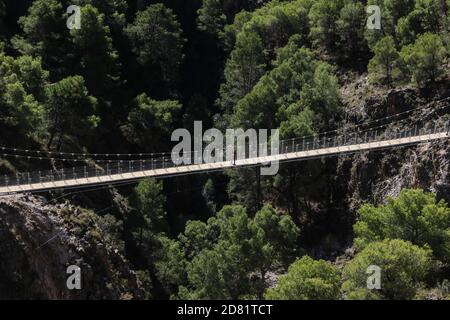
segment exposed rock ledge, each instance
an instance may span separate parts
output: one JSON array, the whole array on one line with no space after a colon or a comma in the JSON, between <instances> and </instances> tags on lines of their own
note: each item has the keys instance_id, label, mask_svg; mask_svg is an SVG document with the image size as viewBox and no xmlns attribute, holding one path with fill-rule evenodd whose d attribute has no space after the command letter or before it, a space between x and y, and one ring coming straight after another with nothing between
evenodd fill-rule
<instances>
[{"instance_id":1,"label":"exposed rock ledge","mask_svg":"<svg viewBox=\"0 0 450 320\"><path fill-rule=\"evenodd\" d=\"M126 260L106 237L95 221L96 217L92 212L84 210L68 205L51 205L45 198L27 195L0 196L0 299L139 299L143 295L135 274ZM77 265L81 268L82 290L69 290L66 286L67 275L66 270L69 265Z\"/></svg>"}]
</instances>

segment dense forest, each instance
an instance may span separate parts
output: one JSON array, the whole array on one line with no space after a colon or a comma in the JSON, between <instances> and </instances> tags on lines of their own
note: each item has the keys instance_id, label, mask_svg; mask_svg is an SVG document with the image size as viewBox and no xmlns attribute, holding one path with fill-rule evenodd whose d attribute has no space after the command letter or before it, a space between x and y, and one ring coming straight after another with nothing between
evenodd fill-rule
<instances>
[{"instance_id":1,"label":"dense forest","mask_svg":"<svg viewBox=\"0 0 450 320\"><path fill-rule=\"evenodd\" d=\"M204 128L280 129L281 140L358 127L368 128L380 119L410 111L410 116L435 118L437 108L441 119L450 120L450 15L450 0L40 0L0 1L0 175L68 166L57 154L123 154L171 152L171 133L179 127L193 131L194 121L203 121ZM277 176L258 176L258 168L231 169L224 172L163 179L147 179L134 184L75 192L57 191L0 199L0 257L11 257L13 249L22 252L13 259L0 259L0 298L216 299L450 299L450 141L446 140L419 146L283 164ZM30 242L48 227L33 228L30 238L17 236L20 212L28 205L47 207L40 213L80 240L71 258L53 259L47 248L54 249L62 239L46 242L42 251L31 250ZM82 271L89 265L91 277L83 278L84 293L60 293L33 265L40 261L65 276L65 264L77 264L82 256ZM69 29L66 24L69 4L81 7L81 29ZM381 7L381 29L367 28L369 4ZM368 267L375 265L381 269L381 289L367 288ZM103 280L95 279L96 270L101 269ZM39 152L37 157L30 157L30 149ZM85 166L97 165L86 158Z\"/></svg>"}]
</instances>

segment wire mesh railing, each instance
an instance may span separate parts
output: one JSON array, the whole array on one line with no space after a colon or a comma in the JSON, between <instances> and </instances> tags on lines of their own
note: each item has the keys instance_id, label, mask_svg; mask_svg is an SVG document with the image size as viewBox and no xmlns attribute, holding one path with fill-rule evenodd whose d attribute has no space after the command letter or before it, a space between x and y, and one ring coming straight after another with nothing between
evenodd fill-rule
<instances>
[{"instance_id":1,"label":"wire mesh railing","mask_svg":"<svg viewBox=\"0 0 450 320\"><path fill-rule=\"evenodd\" d=\"M29 172L19 172L14 175L5 175L0 178L0 187L39 184L59 181L85 179L95 177L100 177L152 170L163 169L184 166L195 163L200 164L197 159L202 158L198 151L193 151L188 156L184 155L185 163L175 164L172 160L174 154L167 154L149 159L125 160L115 161L99 164ZM302 152L322 149L365 144L369 143L428 135L444 132L448 134L450 130L450 123L435 123L417 124L410 128L400 130L392 128L383 130L377 129L371 129L332 135L321 135L283 140L272 150L268 144L267 155L273 155ZM233 148L225 148L218 157L214 157L214 162L223 162L229 160L233 161L254 158L260 158L264 156L260 153L261 145L254 149L252 146L247 146L248 152L236 154Z\"/></svg>"}]
</instances>

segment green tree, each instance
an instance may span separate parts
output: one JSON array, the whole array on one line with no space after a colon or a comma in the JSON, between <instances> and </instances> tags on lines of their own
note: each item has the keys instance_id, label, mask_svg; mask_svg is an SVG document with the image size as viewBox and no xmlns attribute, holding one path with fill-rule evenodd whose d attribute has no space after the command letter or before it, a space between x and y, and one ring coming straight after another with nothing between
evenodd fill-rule
<instances>
[{"instance_id":1,"label":"green tree","mask_svg":"<svg viewBox=\"0 0 450 320\"><path fill-rule=\"evenodd\" d=\"M104 20L106 24L111 28L111 32L116 32L125 25L126 21L126 13L128 6L126 0L76 0L72 3L82 6L87 5L91 5L97 9L100 13L104 15Z\"/></svg>"},{"instance_id":2,"label":"green tree","mask_svg":"<svg viewBox=\"0 0 450 320\"><path fill-rule=\"evenodd\" d=\"M396 40L396 27L400 20L408 15L414 8L415 0L369 0L367 5L376 5L380 7L381 13L381 30L375 29L366 29L365 34L368 43L371 48L381 39L387 36L393 36Z\"/></svg>"},{"instance_id":3,"label":"green tree","mask_svg":"<svg viewBox=\"0 0 450 320\"><path fill-rule=\"evenodd\" d=\"M250 249L248 241L250 237L249 220L244 208L240 206L226 206L214 217L210 218L206 224L195 222L190 222L180 239L186 250L187 255L192 259L187 269L188 275L188 285L180 287L178 296L183 299L237 299L251 291L250 271L251 267L249 255Z\"/></svg>"},{"instance_id":4,"label":"green tree","mask_svg":"<svg viewBox=\"0 0 450 320\"><path fill-rule=\"evenodd\" d=\"M311 28L310 31L310 38L315 45L320 46L330 52L335 49L338 38L338 31L337 22L340 16L340 12L343 5L343 1L339 0L327 1L329 0L319 0L314 2L309 13L309 19Z\"/></svg>"},{"instance_id":5,"label":"green tree","mask_svg":"<svg viewBox=\"0 0 450 320\"><path fill-rule=\"evenodd\" d=\"M334 69L328 64L323 62L319 62L314 70L313 81L312 83L306 83L301 92L301 98L299 102L305 110L307 108L314 111L317 116L315 120L315 126L324 129L334 127L337 116L342 112L342 104L338 79L334 73Z\"/></svg>"},{"instance_id":6,"label":"green tree","mask_svg":"<svg viewBox=\"0 0 450 320\"><path fill-rule=\"evenodd\" d=\"M162 193L163 187L162 181L158 182L154 179L147 179L140 182L135 188L129 199L130 204L134 210L127 216L126 225L132 240L132 244L139 254L140 268L148 268L155 265L158 260L161 264L156 270L161 269L160 278L173 277L173 275L166 275L163 269L168 268L178 268L173 265L173 257L180 255L177 251L178 247L168 240L164 233L167 231L166 219L166 213L164 209L166 198ZM169 290L174 284L170 281L165 289Z\"/></svg>"},{"instance_id":7,"label":"green tree","mask_svg":"<svg viewBox=\"0 0 450 320\"><path fill-rule=\"evenodd\" d=\"M409 13L408 15L403 17L398 20L396 28L396 36L402 45L414 43L415 39L421 34L428 32L434 33L438 33L446 29L448 17L446 13L446 6L444 1L440 0L416 0L414 10Z\"/></svg>"},{"instance_id":8,"label":"green tree","mask_svg":"<svg viewBox=\"0 0 450 320\"><path fill-rule=\"evenodd\" d=\"M288 265L295 256L296 241L300 231L289 216L285 215L280 216L276 213L274 208L269 205L265 205L260 211L258 211L252 221L250 221L249 226L252 236L250 240L250 244L252 251L251 255L253 259L252 263L256 268L259 273L260 283L260 287L259 298L261 298L266 287L266 278L267 272L276 268Z\"/></svg>"},{"instance_id":9,"label":"green tree","mask_svg":"<svg viewBox=\"0 0 450 320\"><path fill-rule=\"evenodd\" d=\"M45 116L48 133L47 147L52 148L61 149L64 143L79 145L88 132L98 124L99 120L95 113L97 102L96 98L90 96L82 76L72 76L46 87L46 91Z\"/></svg>"},{"instance_id":10,"label":"green tree","mask_svg":"<svg viewBox=\"0 0 450 320\"><path fill-rule=\"evenodd\" d=\"M280 135L284 138L294 138L313 135L315 131L314 121L316 117L313 111L308 107L297 113L293 110L298 110L300 107L298 103L295 103L287 108L287 114L291 114L293 115L288 117L288 120L284 121L280 124Z\"/></svg>"},{"instance_id":11,"label":"green tree","mask_svg":"<svg viewBox=\"0 0 450 320\"><path fill-rule=\"evenodd\" d=\"M281 2L275 1L269 2L261 8L249 13L243 12L236 17L234 25L230 30L234 30L235 37L240 33L253 32L258 34L262 39L264 47L269 53L269 58L273 58L273 54L275 54L276 50L286 45L290 37L296 34L306 43L309 32L308 12L315 1L307 0L294 0L296 1Z\"/></svg>"},{"instance_id":12,"label":"green tree","mask_svg":"<svg viewBox=\"0 0 450 320\"><path fill-rule=\"evenodd\" d=\"M339 89L339 84L331 66L325 63L318 62L311 51L303 47L299 47L300 37L293 36L285 47L278 50L278 57L273 63L274 68L268 73L264 75L247 95L238 102L231 117L230 123L233 127L252 128L273 128L280 127L281 138L285 139L311 134L318 131L325 131L335 127L336 122L339 118L342 110L342 104ZM260 195L258 195L258 187L256 175L254 170L245 169L237 171L233 170L228 174L230 178L229 189L230 198L245 205L253 212L257 211L260 198L272 198L273 190L280 190L280 194L293 195L294 191L288 187L293 185L286 180L292 180L288 177L277 187L268 179L262 179L260 186ZM292 207L291 203L279 204L283 206ZM292 171L286 174L292 176Z\"/></svg>"},{"instance_id":13,"label":"green tree","mask_svg":"<svg viewBox=\"0 0 450 320\"><path fill-rule=\"evenodd\" d=\"M223 11L221 1L219 0L203 0L202 6L198 11L198 25L199 29L207 32L213 35L220 35L226 23L226 17Z\"/></svg>"},{"instance_id":14,"label":"green tree","mask_svg":"<svg viewBox=\"0 0 450 320\"><path fill-rule=\"evenodd\" d=\"M142 217L143 225L148 229L161 231L165 225L165 215L164 206L166 199L162 192L163 186L162 181L157 182L155 179L146 179L137 185L132 196L132 203L134 208L136 208L138 214Z\"/></svg>"},{"instance_id":15,"label":"green tree","mask_svg":"<svg viewBox=\"0 0 450 320\"><path fill-rule=\"evenodd\" d=\"M284 127L292 127L289 123L284 122L298 121L299 119L310 120L314 113L313 124L308 123L304 126L311 128L326 129L340 113L341 100L338 81L330 65L315 60L313 53L304 47L299 48L297 44L298 37L293 37L288 45L279 51L277 60L273 63L274 69L262 77L249 93L237 103L232 119L233 127L254 128L274 128L280 125ZM308 109L304 115L300 116L301 112ZM298 122L295 126L299 126Z\"/></svg>"},{"instance_id":16,"label":"green tree","mask_svg":"<svg viewBox=\"0 0 450 320\"><path fill-rule=\"evenodd\" d=\"M9 140L15 135L23 138L24 136L38 140L46 129L42 126L43 118L43 104L45 96L45 87L49 74L42 66L41 59L28 56L22 56L15 58L6 55L0 47L0 130L2 139Z\"/></svg>"},{"instance_id":17,"label":"green tree","mask_svg":"<svg viewBox=\"0 0 450 320\"><path fill-rule=\"evenodd\" d=\"M339 299L340 295L340 275L339 270L335 266L328 262L323 260L314 260L308 256L305 256L295 262L290 266L287 274L281 276L276 287L266 290L265 298L271 300L330 300Z\"/></svg>"},{"instance_id":18,"label":"green tree","mask_svg":"<svg viewBox=\"0 0 450 320\"><path fill-rule=\"evenodd\" d=\"M235 244L221 239L212 250L205 249L191 261L188 267L188 271L189 287L195 289L188 291L182 289L180 293L184 294L180 298L197 299L210 299L214 300L221 299L241 299L246 297L251 290L249 271L249 263L247 258L242 252L242 248L239 244Z\"/></svg>"},{"instance_id":19,"label":"green tree","mask_svg":"<svg viewBox=\"0 0 450 320\"><path fill-rule=\"evenodd\" d=\"M163 193L163 183L152 178L141 181L136 187L128 200L134 210L129 215L126 220L127 230L130 232L132 248L139 254L135 257L140 273L157 280L165 295L170 296L178 292L178 287L186 284L187 280L187 265L186 252L182 243L167 236L169 226L166 220L166 213L164 207L166 202L166 198Z\"/></svg>"},{"instance_id":20,"label":"green tree","mask_svg":"<svg viewBox=\"0 0 450 320\"><path fill-rule=\"evenodd\" d=\"M444 60L446 56L446 50L442 41L439 35L430 33L425 33L417 38L416 42L412 45L404 46L400 54L412 76L411 80L419 85L436 82L440 76L444 74Z\"/></svg>"},{"instance_id":21,"label":"green tree","mask_svg":"<svg viewBox=\"0 0 450 320\"><path fill-rule=\"evenodd\" d=\"M167 294L177 293L179 285L185 285L187 280L187 261L185 257L185 253L182 247L178 241L170 239L163 235L158 235L158 248L156 251L154 258L154 264L155 274Z\"/></svg>"},{"instance_id":22,"label":"green tree","mask_svg":"<svg viewBox=\"0 0 450 320\"><path fill-rule=\"evenodd\" d=\"M162 138L168 138L174 128L175 121L181 110L181 106L178 101L170 100L158 101L149 97L144 93L135 98L132 104L128 116L127 123L120 128L128 141L139 146L141 150L150 150L166 146L161 141Z\"/></svg>"},{"instance_id":23,"label":"green tree","mask_svg":"<svg viewBox=\"0 0 450 320\"><path fill-rule=\"evenodd\" d=\"M133 22L126 27L125 32L131 42L133 51L136 56L139 64L144 67L147 75L151 73L156 77L165 83L170 86L176 83L180 66L183 58L183 45L185 41L182 37L182 32L180 24L171 9L167 8L161 3L157 3L149 6L143 11L138 11Z\"/></svg>"},{"instance_id":24,"label":"green tree","mask_svg":"<svg viewBox=\"0 0 450 320\"><path fill-rule=\"evenodd\" d=\"M265 72L265 51L262 44L261 38L255 33L243 33L238 35L236 48L232 53L226 64L224 72L225 82L221 87L221 106L227 113L231 113L237 102L249 92Z\"/></svg>"},{"instance_id":25,"label":"green tree","mask_svg":"<svg viewBox=\"0 0 450 320\"><path fill-rule=\"evenodd\" d=\"M390 86L392 85L394 80L398 79L400 75L400 55L395 46L394 40L392 36L387 36L378 41L373 48L374 56L370 61L368 67L369 73L373 81L379 81Z\"/></svg>"},{"instance_id":26,"label":"green tree","mask_svg":"<svg viewBox=\"0 0 450 320\"><path fill-rule=\"evenodd\" d=\"M368 245L351 260L344 268L342 278L343 279L342 292L347 299L353 299L364 298L398 300L411 299L414 297L418 288L422 286L429 272L432 268L431 250L421 248L403 240L395 239L394 240L386 239L381 242L375 242ZM378 266L381 270L381 289L373 292L368 292L367 285L368 274L366 272L371 265Z\"/></svg>"},{"instance_id":27,"label":"green tree","mask_svg":"<svg viewBox=\"0 0 450 320\"><path fill-rule=\"evenodd\" d=\"M180 234L178 238L184 249L186 253L187 258L191 260L200 253L203 249L211 249L216 241L218 236L211 227L207 224L203 222L199 221L189 221L186 225L184 233Z\"/></svg>"},{"instance_id":28,"label":"green tree","mask_svg":"<svg viewBox=\"0 0 450 320\"><path fill-rule=\"evenodd\" d=\"M349 2L341 9L338 21L336 23L337 31L339 38L337 41L339 50L343 55L343 59L354 62L359 60L367 54L368 48L364 35L366 20L366 14L364 4L357 2Z\"/></svg>"},{"instance_id":29,"label":"green tree","mask_svg":"<svg viewBox=\"0 0 450 320\"><path fill-rule=\"evenodd\" d=\"M118 55L112 45L112 40L109 27L105 23L105 15L100 13L98 9L89 4L81 7L82 25L81 29L74 29L70 31L74 47L74 54L81 62L78 72L85 77L88 88L97 97L110 97L112 88L118 77L120 66L118 62Z\"/></svg>"},{"instance_id":30,"label":"green tree","mask_svg":"<svg viewBox=\"0 0 450 320\"><path fill-rule=\"evenodd\" d=\"M244 251L249 249L249 240L251 237L251 232L249 228L249 223L250 221L246 211L245 207L238 205L227 205L220 210L215 217L213 217L208 220L208 225L219 232L218 240L223 240L238 244L244 247Z\"/></svg>"},{"instance_id":31,"label":"green tree","mask_svg":"<svg viewBox=\"0 0 450 320\"><path fill-rule=\"evenodd\" d=\"M43 65L45 69L50 70L58 77L67 75L67 68L70 64L68 54L71 50L71 45L69 39L69 31L66 26L65 10L60 2L56 0L34 0L28 10L28 15L20 18L18 22L23 32L23 36L15 36L12 40L14 47L23 54L42 57Z\"/></svg>"},{"instance_id":32,"label":"green tree","mask_svg":"<svg viewBox=\"0 0 450 320\"><path fill-rule=\"evenodd\" d=\"M285 119L277 114L283 112L284 107L300 100L301 91L307 82L312 80L312 75L317 64L311 51L307 49L298 47L295 41L291 41L284 49L280 50L278 58L274 63L275 67L272 71L262 77L249 93L237 103L234 112L232 121L233 127L254 128L274 128L278 126L277 115L283 120Z\"/></svg>"},{"instance_id":33,"label":"green tree","mask_svg":"<svg viewBox=\"0 0 450 320\"><path fill-rule=\"evenodd\" d=\"M243 206L225 206L215 217L210 218L206 224L199 222L190 222L186 228L184 234L179 237L188 257L191 261L188 268L188 284L180 288L179 296L183 298L198 299L235 299L247 297L261 298L266 286L266 276L268 271L287 266L292 260L295 253L295 245L299 230L288 215L278 215L271 206L266 206L257 213L253 219L248 216Z\"/></svg>"},{"instance_id":34,"label":"green tree","mask_svg":"<svg viewBox=\"0 0 450 320\"><path fill-rule=\"evenodd\" d=\"M229 35L232 39L236 34L233 30L234 26L230 24L226 26L227 23L236 23L236 19L239 20L243 13L251 15L250 11L252 11L266 4L270 0L202 0L202 4L200 8L197 12L197 25L199 29L221 38L225 35L224 29L225 25L228 29Z\"/></svg>"},{"instance_id":35,"label":"green tree","mask_svg":"<svg viewBox=\"0 0 450 320\"><path fill-rule=\"evenodd\" d=\"M272 1L251 13L244 11L237 15L233 24L226 27L224 33L228 47L232 50L225 68L225 83L221 86L219 105L229 113L237 103L241 99L248 93L267 70L270 65L270 61L276 56L278 49L284 47L293 35L304 44L308 42L307 38L309 33L308 13L313 1L309 0L296 0L287 2Z\"/></svg>"},{"instance_id":36,"label":"green tree","mask_svg":"<svg viewBox=\"0 0 450 320\"><path fill-rule=\"evenodd\" d=\"M400 18L396 26L396 37L398 40L399 44L403 46L409 44L414 43L417 35L423 32L421 25L422 18L422 14L419 10L415 10L408 15L408 16Z\"/></svg>"},{"instance_id":37,"label":"green tree","mask_svg":"<svg viewBox=\"0 0 450 320\"><path fill-rule=\"evenodd\" d=\"M264 177L262 177L261 182L261 188L262 194L258 194L258 183L256 175L258 174L259 169L251 168L241 168L237 170L229 170L225 172L229 180L227 187L227 192L229 197L234 203L238 204L245 205L247 209L250 213L256 213L260 208L264 189Z\"/></svg>"},{"instance_id":38,"label":"green tree","mask_svg":"<svg viewBox=\"0 0 450 320\"><path fill-rule=\"evenodd\" d=\"M391 15L393 22L394 26L400 18L408 15L414 8L415 4L417 0L384 0L384 5L383 9L387 11L390 17Z\"/></svg>"},{"instance_id":39,"label":"green tree","mask_svg":"<svg viewBox=\"0 0 450 320\"><path fill-rule=\"evenodd\" d=\"M412 189L410 190L403 190L397 198L388 198L387 203L376 207L372 205L365 205L358 210L359 220L354 226L355 236L356 234L355 243L358 247L362 248L374 241L380 241L386 238L392 239L397 238L412 242L413 244L421 246L429 246L433 251L434 255L441 259L447 260L450 253L450 210L444 200L437 201L435 195L431 193L427 193L419 189Z\"/></svg>"}]
</instances>

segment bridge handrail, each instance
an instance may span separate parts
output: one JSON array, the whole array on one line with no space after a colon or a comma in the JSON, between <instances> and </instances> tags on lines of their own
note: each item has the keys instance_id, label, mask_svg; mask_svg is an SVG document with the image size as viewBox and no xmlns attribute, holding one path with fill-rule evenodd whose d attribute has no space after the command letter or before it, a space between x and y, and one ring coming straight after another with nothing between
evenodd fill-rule
<instances>
[{"instance_id":1,"label":"bridge handrail","mask_svg":"<svg viewBox=\"0 0 450 320\"><path fill-rule=\"evenodd\" d=\"M74 180L136 172L167 168L171 168L177 166L171 161L171 157L166 156L150 159L130 160L126 160L109 163L102 167L96 166L88 166L64 168L56 170L48 170L18 173L12 176L5 175L0 180L0 187L4 187L22 185L29 185L33 184L66 180ZM419 136L450 131L449 123L442 124L434 123L417 124L412 128L400 130L395 129L387 130L367 130L340 135L324 136L317 135L310 138L304 138L284 140L280 142L279 150L269 150L270 154L283 154L319 150L325 148L337 148L354 145ZM244 159L256 158L254 154L252 155L247 153ZM191 160L196 156L195 152L191 155ZM226 156L227 150L224 150L224 155Z\"/></svg>"}]
</instances>

